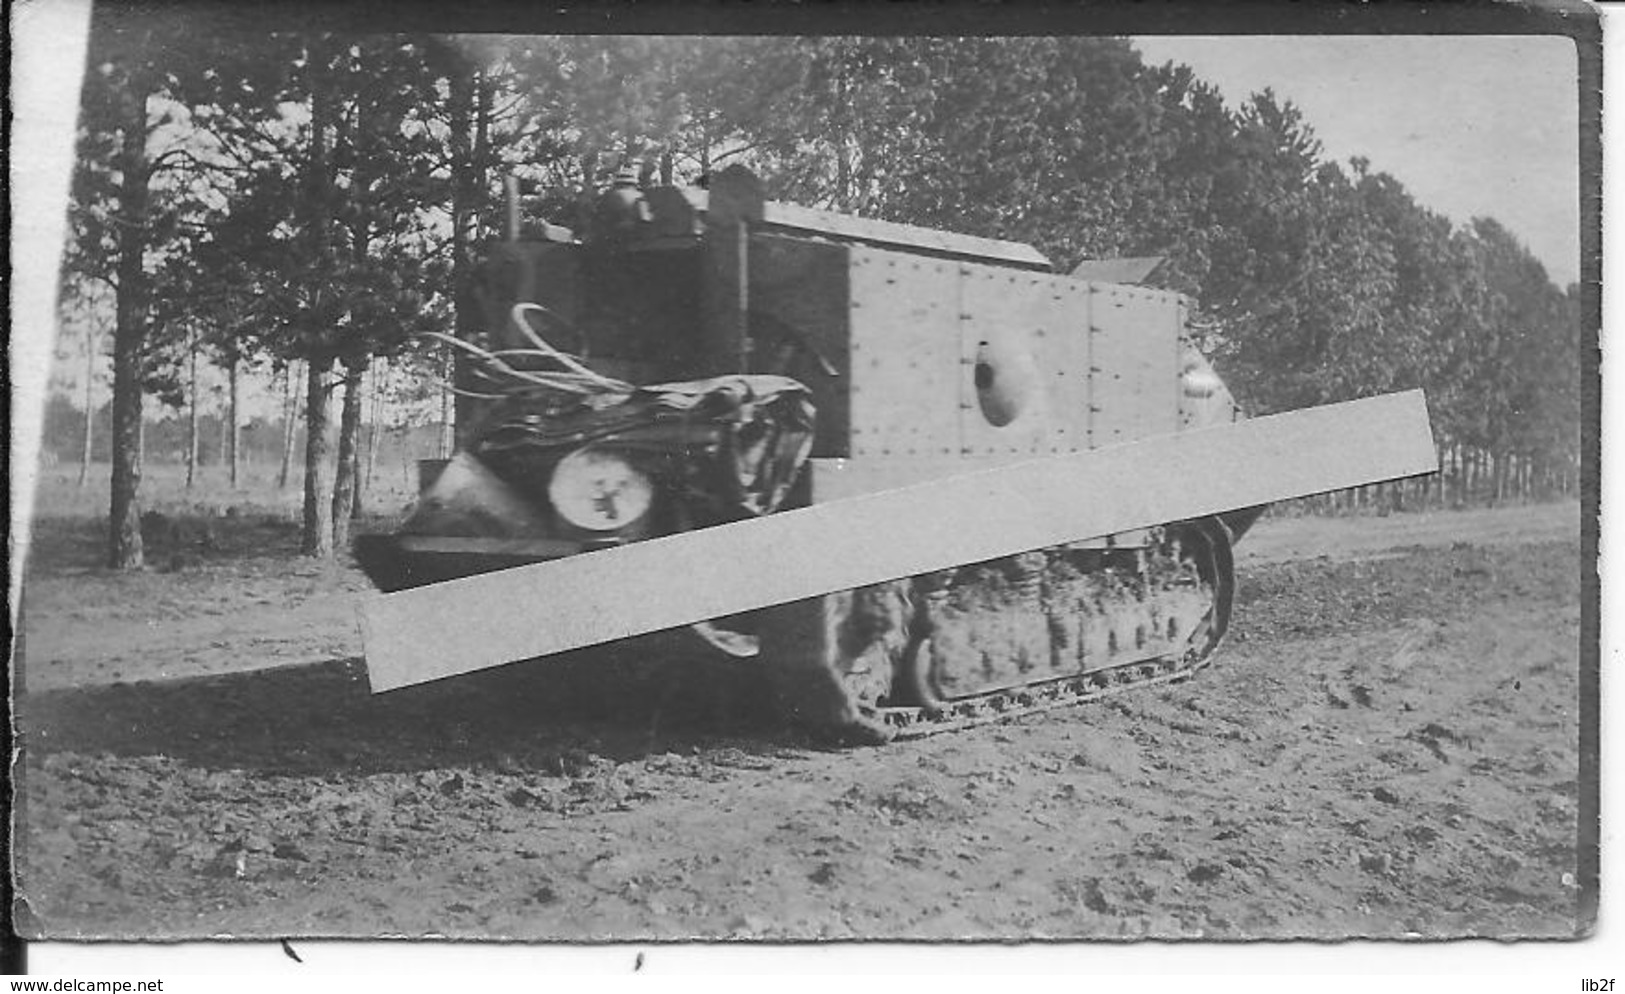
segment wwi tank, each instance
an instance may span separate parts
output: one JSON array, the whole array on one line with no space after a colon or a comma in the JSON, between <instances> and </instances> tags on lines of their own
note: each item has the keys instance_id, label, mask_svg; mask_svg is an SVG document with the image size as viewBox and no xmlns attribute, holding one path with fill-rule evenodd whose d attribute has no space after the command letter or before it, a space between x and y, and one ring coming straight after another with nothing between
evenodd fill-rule
<instances>
[{"instance_id":1,"label":"wwi tank","mask_svg":"<svg viewBox=\"0 0 1625 994\"><path fill-rule=\"evenodd\" d=\"M426 467L419 504L396 534L360 537L355 553L371 579L386 591L566 556L1052 454L1076 452L1237 420L1241 412L1187 334L1187 303L1180 295L1140 285L1158 260L1093 261L1061 274L1033 247L769 202L754 175L737 166L715 176L707 189L641 188L628 176L600 198L583 237L549 224L526 225L510 203L509 238L492 246L469 293L486 320L480 332L460 341L458 449L451 461ZM1183 679L1210 659L1228 627L1234 584L1230 548L1262 509L1238 510L972 564L695 625L694 635L721 653L757 657L773 674L790 718L846 740L881 742L1076 702L1142 684Z\"/></svg>"}]
</instances>

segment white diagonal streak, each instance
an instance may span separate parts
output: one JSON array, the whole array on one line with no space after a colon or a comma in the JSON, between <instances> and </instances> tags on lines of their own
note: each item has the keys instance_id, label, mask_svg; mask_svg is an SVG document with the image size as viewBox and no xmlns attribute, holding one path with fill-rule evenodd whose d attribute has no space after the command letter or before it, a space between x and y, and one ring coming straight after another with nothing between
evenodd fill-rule
<instances>
[{"instance_id":1,"label":"white diagonal streak","mask_svg":"<svg viewBox=\"0 0 1625 994\"><path fill-rule=\"evenodd\" d=\"M1422 393L1413 391L1267 417L1076 454L1052 456L860 496L738 523L371 598L362 605L363 635L372 689L383 691L539 656L1036 548L1436 470L1435 452Z\"/></svg>"}]
</instances>

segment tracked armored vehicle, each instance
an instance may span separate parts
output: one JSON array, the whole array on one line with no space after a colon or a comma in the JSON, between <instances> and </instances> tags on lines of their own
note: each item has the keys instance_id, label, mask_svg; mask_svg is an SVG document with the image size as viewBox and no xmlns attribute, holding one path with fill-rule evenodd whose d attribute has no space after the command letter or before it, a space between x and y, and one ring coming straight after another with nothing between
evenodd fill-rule
<instances>
[{"instance_id":1,"label":"tracked armored vehicle","mask_svg":"<svg viewBox=\"0 0 1625 994\"><path fill-rule=\"evenodd\" d=\"M753 174L736 167L715 176L707 189L641 188L626 180L600 198L583 237L549 224L526 225L510 204L509 238L491 247L472 292L486 320L481 333L459 341L459 449L448 463L428 467L417 507L397 533L359 538L357 559L386 592L576 554L1051 454L1078 452L1240 419L1230 394L1187 335L1187 303L1180 295L1140 285L1157 260L1087 262L1064 274L1030 246L888 223L768 201ZM786 712L798 721L859 741L918 735L1185 677L1209 660L1227 630L1234 588L1230 546L1261 513L1256 506L957 567L694 625L694 637L720 653L756 657L774 672Z\"/></svg>"}]
</instances>

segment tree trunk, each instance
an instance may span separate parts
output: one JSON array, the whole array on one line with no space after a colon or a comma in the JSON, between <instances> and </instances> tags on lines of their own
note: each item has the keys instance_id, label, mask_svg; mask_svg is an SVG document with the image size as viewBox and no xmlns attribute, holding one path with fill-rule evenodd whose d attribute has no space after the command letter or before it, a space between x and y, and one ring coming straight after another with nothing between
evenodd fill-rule
<instances>
[{"instance_id":1,"label":"tree trunk","mask_svg":"<svg viewBox=\"0 0 1625 994\"><path fill-rule=\"evenodd\" d=\"M239 417L240 407L239 358L233 353L230 357L228 368L228 401L226 425L227 457L230 488L236 490L239 486L240 450L240 424Z\"/></svg>"},{"instance_id":2,"label":"tree trunk","mask_svg":"<svg viewBox=\"0 0 1625 994\"><path fill-rule=\"evenodd\" d=\"M362 403L362 379L367 363L366 356L344 360L344 398L342 402L332 506L333 545L337 548L347 548L349 544L349 529L356 502L356 453Z\"/></svg>"},{"instance_id":3,"label":"tree trunk","mask_svg":"<svg viewBox=\"0 0 1625 994\"><path fill-rule=\"evenodd\" d=\"M331 512L332 489L329 477L328 457L330 442L327 389L327 378L332 366L332 359L308 359L306 393L306 441L303 522L301 553L308 556L330 558L333 551Z\"/></svg>"},{"instance_id":4,"label":"tree trunk","mask_svg":"<svg viewBox=\"0 0 1625 994\"><path fill-rule=\"evenodd\" d=\"M306 403L306 449L301 552L306 555L329 560L333 554L332 483L329 466L331 438L328 402L328 383L334 360L330 345L323 346L330 332L324 314L313 305L311 310L301 317L306 326L299 329L308 352ZM305 185L307 193L304 205L314 244L325 250L330 244L328 235L334 215L333 181L328 129L340 120L334 97L325 76L326 52L313 50L323 48L332 41L313 42L309 61L310 77L310 140Z\"/></svg>"},{"instance_id":5,"label":"tree trunk","mask_svg":"<svg viewBox=\"0 0 1625 994\"><path fill-rule=\"evenodd\" d=\"M299 394L297 390L298 374L298 361L293 361L288 364L284 371L283 443L281 464L278 477L278 489L285 490L288 486L296 443L296 424L298 417Z\"/></svg>"},{"instance_id":6,"label":"tree trunk","mask_svg":"<svg viewBox=\"0 0 1625 994\"><path fill-rule=\"evenodd\" d=\"M216 438L217 443L215 457L219 466L226 466L229 461L229 431L226 423L227 415L225 411L218 411L217 416L219 427Z\"/></svg>"},{"instance_id":7,"label":"tree trunk","mask_svg":"<svg viewBox=\"0 0 1625 994\"><path fill-rule=\"evenodd\" d=\"M141 362L147 328L147 291L144 255L147 232L149 163L146 155L148 90L139 72L131 75L132 90L123 94L121 130L117 280L114 352L112 462L107 562L112 569L138 569L144 567L139 495L141 478L142 402Z\"/></svg>"},{"instance_id":8,"label":"tree trunk","mask_svg":"<svg viewBox=\"0 0 1625 994\"><path fill-rule=\"evenodd\" d=\"M368 419L372 405L372 394L375 387L375 375L370 365L360 378L360 403L363 409L359 416L352 466L354 494L351 504L351 518L356 521L364 516L364 504L367 494L367 479L364 462L370 441L370 429Z\"/></svg>"},{"instance_id":9,"label":"tree trunk","mask_svg":"<svg viewBox=\"0 0 1625 994\"><path fill-rule=\"evenodd\" d=\"M834 208L844 213L853 213L851 190L853 170L850 154L850 133L844 120L836 125L834 142L836 159L836 194ZM837 78L837 106L850 115L849 87L845 70Z\"/></svg>"},{"instance_id":10,"label":"tree trunk","mask_svg":"<svg viewBox=\"0 0 1625 994\"><path fill-rule=\"evenodd\" d=\"M1444 500L1442 490L1448 470L1447 455L1448 447L1441 443L1436 445L1436 456L1439 472L1432 477L1424 480L1423 499L1422 503L1424 509L1443 504Z\"/></svg>"},{"instance_id":11,"label":"tree trunk","mask_svg":"<svg viewBox=\"0 0 1625 994\"><path fill-rule=\"evenodd\" d=\"M837 151L837 196L835 209L842 212L852 212L854 208L851 202L855 199L851 190L853 181L852 176L853 171L850 157L847 137L843 134L838 138Z\"/></svg>"},{"instance_id":12,"label":"tree trunk","mask_svg":"<svg viewBox=\"0 0 1625 994\"><path fill-rule=\"evenodd\" d=\"M139 493L142 462L142 394L140 380L140 343L128 340L134 336L121 333L114 340L114 358L112 448L108 564L112 569L141 569L144 564L140 519ZM122 300L118 308L122 313L126 309ZM121 332L126 321L120 316Z\"/></svg>"},{"instance_id":13,"label":"tree trunk","mask_svg":"<svg viewBox=\"0 0 1625 994\"><path fill-rule=\"evenodd\" d=\"M473 151L478 181L475 193L476 229L479 209L488 193L488 166L491 161L491 142L490 131L493 121L496 91L493 82L485 71L481 70L474 74L476 100L474 124L474 144Z\"/></svg>"},{"instance_id":14,"label":"tree trunk","mask_svg":"<svg viewBox=\"0 0 1625 994\"><path fill-rule=\"evenodd\" d=\"M194 486L199 455L197 355L198 349L197 337L195 333L190 333L188 341L188 409L186 475L186 487L189 491Z\"/></svg>"},{"instance_id":15,"label":"tree trunk","mask_svg":"<svg viewBox=\"0 0 1625 994\"><path fill-rule=\"evenodd\" d=\"M350 461L353 490L349 516L352 521L361 519L364 515L364 500L365 494L361 463L362 434L358 425L356 441Z\"/></svg>"},{"instance_id":16,"label":"tree trunk","mask_svg":"<svg viewBox=\"0 0 1625 994\"><path fill-rule=\"evenodd\" d=\"M375 470L384 410L383 396L384 392L380 381L384 372L386 359L378 358L369 373L371 383L369 392L370 408L366 447L365 468L360 477L360 492L364 494L370 490ZM358 496L357 507L362 502Z\"/></svg>"},{"instance_id":17,"label":"tree trunk","mask_svg":"<svg viewBox=\"0 0 1625 994\"><path fill-rule=\"evenodd\" d=\"M476 157L484 151L476 148L476 119L481 116L476 81L472 74L456 73L449 81L449 134L451 173L451 207L450 250L454 313L452 334L463 341L475 341L483 318L472 292L472 251L478 194L484 183L483 163ZM451 395L443 398L442 421L462 425L470 423L471 398ZM461 385L463 362L454 354L448 361L450 383ZM450 433L450 443L443 437L440 456L444 459L455 445L455 433Z\"/></svg>"},{"instance_id":18,"label":"tree trunk","mask_svg":"<svg viewBox=\"0 0 1625 994\"><path fill-rule=\"evenodd\" d=\"M449 386L441 386L441 427L438 448L438 457L444 459L449 458L455 447L455 424L452 401L454 396ZM450 354L451 348L447 347L443 349L442 362L442 371L443 383L449 384L455 374L455 358Z\"/></svg>"},{"instance_id":19,"label":"tree trunk","mask_svg":"<svg viewBox=\"0 0 1625 994\"><path fill-rule=\"evenodd\" d=\"M93 388L97 339L87 321L85 348L87 353L85 388L84 396L85 414L82 455L77 485L79 489L84 489L87 485L92 456L94 436L93 429L95 413Z\"/></svg>"},{"instance_id":20,"label":"tree trunk","mask_svg":"<svg viewBox=\"0 0 1625 994\"><path fill-rule=\"evenodd\" d=\"M359 516L360 496L358 476L361 416L365 399L364 382L370 359L366 351L352 352L341 361L344 391L341 413L333 498L332 521L334 544L337 549L348 549L351 521ZM355 216L348 226L352 259L359 268L367 264L373 232L370 220L364 214ZM371 172L379 163L367 160L357 164L352 176L353 189L365 193L371 190L373 179ZM354 117L350 124L356 134L365 133L369 129L365 102L357 102L353 109ZM340 129L345 127L345 114L338 118ZM457 85L455 80L464 73L452 73L453 86Z\"/></svg>"}]
</instances>

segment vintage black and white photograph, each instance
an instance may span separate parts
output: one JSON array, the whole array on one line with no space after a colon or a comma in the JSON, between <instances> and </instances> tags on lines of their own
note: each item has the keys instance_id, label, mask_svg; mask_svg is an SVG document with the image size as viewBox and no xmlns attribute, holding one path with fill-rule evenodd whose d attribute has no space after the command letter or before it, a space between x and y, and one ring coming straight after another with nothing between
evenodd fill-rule
<instances>
[{"instance_id":1,"label":"vintage black and white photograph","mask_svg":"<svg viewBox=\"0 0 1625 994\"><path fill-rule=\"evenodd\" d=\"M526 34L220 17L105 3L89 17L57 295L36 465L12 471L32 505L11 678L16 761L11 866L16 928L29 939L435 938L548 942L923 940L1577 939L1593 931L1597 898L1595 523L1597 229L1583 78L1596 41L1584 16L1561 32L1171 33L919 32Z\"/></svg>"}]
</instances>

